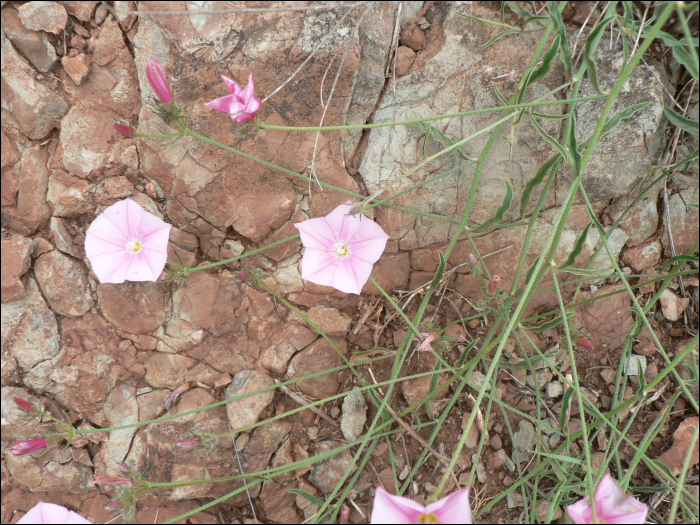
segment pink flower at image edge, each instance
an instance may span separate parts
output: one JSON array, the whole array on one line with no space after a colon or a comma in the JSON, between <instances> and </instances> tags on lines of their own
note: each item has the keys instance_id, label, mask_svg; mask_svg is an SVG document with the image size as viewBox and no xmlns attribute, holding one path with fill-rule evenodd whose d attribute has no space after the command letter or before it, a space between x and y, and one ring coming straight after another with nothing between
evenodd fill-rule
<instances>
[{"instance_id":1,"label":"pink flower at image edge","mask_svg":"<svg viewBox=\"0 0 700 525\"><path fill-rule=\"evenodd\" d=\"M167 79L165 72L163 68L157 59L153 59L146 65L146 75L149 82L159 100L166 104L170 103L173 99L172 92Z\"/></svg>"},{"instance_id":2,"label":"pink flower at image edge","mask_svg":"<svg viewBox=\"0 0 700 525\"><path fill-rule=\"evenodd\" d=\"M17 524L91 524L91 522L75 512L69 510L59 505L51 503L40 502L17 521Z\"/></svg>"},{"instance_id":3,"label":"pink flower at image edge","mask_svg":"<svg viewBox=\"0 0 700 525\"><path fill-rule=\"evenodd\" d=\"M632 496L628 496L610 474L606 474L597 487L594 497L596 509L596 516L600 523L621 524L625 523L632 524L644 524L649 510L648 506ZM567 512L572 521L577 524L588 524L593 523L592 506L586 497L567 507Z\"/></svg>"},{"instance_id":4,"label":"pink flower at image edge","mask_svg":"<svg viewBox=\"0 0 700 525\"><path fill-rule=\"evenodd\" d=\"M300 232L301 240L305 250L302 260L302 278L316 284L330 286L346 293L360 294L363 286L369 278L374 263L381 257L389 237L378 224L368 218L349 215L352 206L344 204L337 207L325 217L310 219L295 225Z\"/></svg>"},{"instance_id":5,"label":"pink flower at image edge","mask_svg":"<svg viewBox=\"0 0 700 525\"><path fill-rule=\"evenodd\" d=\"M109 207L93 221L86 233L85 250L94 272L101 283L122 283L126 281L156 281L163 269L167 260L167 248L171 226L145 210L133 200L128 198Z\"/></svg>"},{"instance_id":6,"label":"pink flower at image edge","mask_svg":"<svg viewBox=\"0 0 700 525\"><path fill-rule=\"evenodd\" d=\"M425 523L456 524L472 524L472 515L469 500L470 486L458 490L434 503L424 506L408 498L390 494L382 487L377 487L371 517L371 524L402 524Z\"/></svg>"},{"instance_id":7,"label":"pink flower at image edge","mask_svg":"<svg viewBox=\"0 0 700 525\"><path fill-rule=\"evenodd\" d=\"M46 438L42 437L39 437L17 442L12 445L11 450L12 454L16 456L21 456L29 454L47 447L48 443Z\"/></svg>"},{"instance_id":8,"label":"pink flower at image edge","mask_svg":"<svg viewBox=\"0 0 700 525\"><path fill-rule=\"evenodd\" d=\"M255 87L253 74L250 73L247 87L243 89L234 81L222 75L222 77L231 95L218 98L205 104L209 108L229 114L234 122L240 123L253 120L256 114L262 105L262 101L254 94Z\"/></svg>"}]
</instances>

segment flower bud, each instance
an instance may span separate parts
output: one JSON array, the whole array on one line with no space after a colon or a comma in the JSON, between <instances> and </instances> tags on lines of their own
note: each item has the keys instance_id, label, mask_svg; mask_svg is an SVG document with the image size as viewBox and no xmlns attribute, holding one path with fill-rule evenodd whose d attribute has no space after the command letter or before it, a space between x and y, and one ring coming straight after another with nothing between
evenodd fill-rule
<instances>
[{"instance_id":1,"label":"flower bud","mask_svg":"<svg viewBox=\"0 0 700 525\"><path fill-rule=\"evenodd\" d=\"M17 404L19 408L27 412L31 412L34 408L34 404L24 399L16 397L13 397L13 401Z\"/></svg>"},{"instance_id":2,"label":"flower bud","mask_svg":"<svg viewBox=\"0 0 700 525\"><path fill-rule=\"evenodd\" d=\"M577 345L585 349L590 350L594 350L595 348L593 344L587 339L583 337L579 337L577 340Z\"/></svg>"},{"instance_id":3,"label":"flower bud","mask_svg":"<svg viewBox=\"0 0 700 525\"><path fill-rule=\"evenodd\" d=\"M191 437L182 440L177 443L177 446L188 449L200 448L201 444L201 440L197 437Z\"/></svg>"},{"instance_id":4,"label":"flower bud","mask_svg":"<svg viewBox=\"0 0 700 525\"><path fill-rule=\"evenodd\" d=\"M48 444L47 439L43 437L33 438L29 440L17 442L11 446L11 452L16 456L20 456L32 453L38 450L45 448Z\"/></svg>"},{"instance_id":5,"label":"flower bud","mask_svg":"<svg viewBox=\"0 0 700 525\"><path fill-rule=\"evenodd\" d=\"M118 500L114 500L105 505L105 509L110 511L119 510L121 507L121 502Z\"/></svg>"},{"instance_id":6,"label":"flower bud","mask_svg":"<svg viewBox=\"0 0 700 525\"><path fill-rule=\"evenodd\" d=\"M118 121L113 124L116 131L123 136L127 138L131 138L135 134L135 130L129 124L122 122Z\"/></svg>"},{"instance_id":7,"label":"flower bud","mask_svg":"<svg viewBox=\"0 0 700 525\"><path fill-rule=\"evenodd\" d=\"M242 272L238 272L236 275L237 278L244 281L249 279L250 277L250 273L246 271L240 271Z\"/></svg>"},{"instance_id":8,"label":"flower bud","mask_svg":"<svg viewBox=\"0 0 700 525\"><path fill-rule=\"evenodd\" d=\"M119 462L116 462L116 466L119 471L123 473L125 473L129 471L129 467L123 463Z\"/></svg>"},{"instance_id":9,"label":"flower bud","mask_svg":"<svg viewBox=\"0 0 700 525\"><path fill-rule=\"evenodd\" d=\"M476 265L478 261L477 260L476 256L472 253L470 253L469 256L469 261L472 265Z\"/></svg>"},{"instance_id":10,"label":"flower bud","mask_svg":"<svg viewBox=\"0 0 700 525\"><path fill-rule=\"evenodd\" d=\"M498 275L494 275L487 285L486 292L489 295L495 295L498 289L501 280L499 276Z\"/></svg>"},{"instance_id":11,"label":"flower bud","mask_svg":"<svg viewBox=\"0 0 700 525\"><path fill-rule=\"evenodd\" d=\"M132 487L133 483L131 478L117 476L95 475L94 478L94 483L97 484L99 483L104 484L119 486Z\"/></svg>"},{"instance_id":12,"label":"flower bud","mask_svg":"<svg viewBox=\"0 0 700 525\"><path fill-rule=\"evenodd\" d=\"M165 72L157 59L153 59L146 65L146 75L149 82L159 100L166 104L172 102L173 98L172 94Z\"/></svg>"}]
</instances>

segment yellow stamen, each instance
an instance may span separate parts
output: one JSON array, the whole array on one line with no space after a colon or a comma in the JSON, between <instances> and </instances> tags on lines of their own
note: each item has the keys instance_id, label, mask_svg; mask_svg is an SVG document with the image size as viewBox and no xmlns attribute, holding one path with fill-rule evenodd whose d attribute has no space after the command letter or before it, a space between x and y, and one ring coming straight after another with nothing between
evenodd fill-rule
<instances>
[{"instance_id":1,"label":"yellow stamen","mask_svg":"<svg viewBox=\"0 0 700 525\"><path fill-rule=\"evenodd\" d=\"M439 524L439 521L436 515L432 513L422 513L418 518L418 519L417 523L422 524Z\"/></svg>"},{"instance_id":2,"label":"yellow stamen","mask_svg":"<svg viewBox=\"0 0 700 525\"><path fill-rule=\"evenodd\" d=\"M132 252L133 253L137 253L141 250L142 246L140 242L137 240L133 240L135 241L130 241L126 243L126 248L127 250Z\"/></svg>"},{"instance_id":3,"label":"yellow stamen","mask_svg":"<svg viewBox=\"0 0 700 525\"><path fill-rule=\"evenodd\" d=\"M348 250L347 246L342 243L339 242L334 245L334 247L337 255L342 256L340 257L348 255L349 250Z\"/></svg>"}]
</instances>

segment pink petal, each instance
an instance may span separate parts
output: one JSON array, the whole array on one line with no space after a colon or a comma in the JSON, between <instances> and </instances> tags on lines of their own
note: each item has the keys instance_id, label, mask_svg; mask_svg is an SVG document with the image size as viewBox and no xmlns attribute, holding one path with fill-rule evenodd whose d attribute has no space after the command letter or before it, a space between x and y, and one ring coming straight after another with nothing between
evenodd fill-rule
<instances>
[{"instance_id":1,"label":"pink petal","mask_svg":"<svg viewBox=\"0 0 700 525\"><path fill-rule=\"evenodd\" d=\"M252 73L249 74L248 84L244 90L240 93L240 97L241 97L243 101L247 103L249 101L254 97L255 84L254 83L254 77Z\"/></svg>"},{"instance_id":2,"label":"pink petal","mask_svg":"<svg viewBox=\"0 0 700 525\"><path fill-rule=\"evenodd\" d=\"M390 236L386 236L382 238L364 240L359 242L355 241L351 242L350 247L350 253L354 256L368 263L372 264L379 260L385 249L387 240Z\"/></svg>"},{"instance_id":3,"label":"pink petal","mask_svg":"<svg viewBox=\"0 0 700 525\"><path fill-rule=\"evenodd\" d=\"M370 221L365 218L362 220L357 216L347 215L352 208L352 206L341 204L325 217L325 219L334 235L335 238L339 241L345 242L349 244L364 225L365 219L369 223Z\"/></svg>"},{"instance_id":4,"label":"pink petal","mask_svg":"<svg viewBox=\"0 0 700 525\"><path fill-rule=\"evenodd\" d=\"M307 220L301 223L296 223L295 226L300 232L302 244L307 248L332 251L334 244L338 241L324 217Z\"/></svg>"},{"instance_id":5,"label":"pink petal","mask_svg":"<svg viewBox=\"0 0 700 525\"><path fill-rule=\"evenodd\" d=\"M124 249L119 256L110 253L106 253L89 257L92 268L100 283L109 283L118 284L123 283L126 279L128 268L135 255L129 252Z\"/></svg>"},{"instance_id":6,"label":"pink petal","mask_svg":"<svg viewBox=\"0 0 700 525\"><path fill-rule=\"evenodd\" d=\"M235 95L229 95L227 96L221 97L214 100L204 104L209 108L225 113L229 114L232 103L237 103Z\"/></svg>"},{"instance_id":7,"label":"pink petal","mask_svg":"<svg viewBox=\"0 0 700 525\"><path fill-rule=\"evenodd\" d=\"M424 513L435 514L441 524L472 524L472 515L470 507L469 496L470 487L466 487L452 493L449 496L427 506Z\"/></svg>"},{"instance_id":8,"label":"pink petal","mask_svg":"<svg viewBox=\"0 0 700 525\"><path fill-rule=\"evenodd\" d=\"M21 518L16 522L19 524L88 524L92 523L78 514L63 507L52 503L39 502L36 506L31 509Z\"/></svg>"},{"instance_id":9,"label":"pink petal","mask_svg":"<svg viewBox=\"0 0 700 525\"><path fill-rule=\"evenodd\" d=\"M307 248L302 258L302 279L308 280L317 284L328 286L332 286L333 278L339 262L339 258L331 252Z\"/></svg>"},{"instance_id":10,"label":"pink petal","mask_svg":"<svg viewBox=\"0 0 700 525\"><path fill-rule=\"evenodd\" d=\"M567 513L574 524L588 524L592 523L592 511L591 506L587 499L588 498L583 498L573 504L567 506Z\"/></svg>"},{"instance_id":11,"label":"pink petal","mask_svg":"<svg viewBox=\"0 0 700 525\"><path fill-rule=\"evenodd\" d=\"M627 496L617 482L612 478L610 474L606 474L597 487L595 495L596 511L597 516L602 519L607 523L644 523L648 511L648 507L631 496Z\"/></svg>"},{"instance_id":12,"label":"pink petal","mask_svg":"<svg viewBox=\"0 0 700 525\"><path fill-rule=\"evenodd\" d=\"M242 92L242 90L238 84L234 81L222 75L222 79L223 79L231 95L240 96Z\"/></svg>"},{"instance_id":13,"label":"pink petal","mask_svg":"<svg viewBox=\"0 0 700 525\"><path fill-rule=\"evenodd\" d=\"M333 279L333 287L343 292L360 295L362 288L367 281L372 270L372 264L367 263L358 259L349 256L341 259Z\"/></svg>"},{"instance_id":14,"label":"pink petal","mask_svg":"<svg viewBox=\"0 0 700 525\"><path fill-rule=\"evenodd\" d=\"M417 518L426 511L423 506L410 499L390 494L382 487L377 487L371 517L370 524L408 524L417 523Z\"/></svg>"}]
</instances>

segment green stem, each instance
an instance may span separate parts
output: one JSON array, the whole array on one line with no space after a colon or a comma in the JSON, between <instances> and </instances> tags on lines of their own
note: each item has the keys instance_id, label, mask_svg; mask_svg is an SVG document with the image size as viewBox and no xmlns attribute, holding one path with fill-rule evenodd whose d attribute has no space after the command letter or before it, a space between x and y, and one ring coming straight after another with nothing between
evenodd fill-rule
<instances>
[{"instance_id":1,"label":"green stem","mask_svg":"<svg viewBox=\"0 0 700 525\"><path fill-rule=\"evenodd\" d=\"M227 264L246 258L279 245L296 239L300 237L300 234L296 234L274 242L270 244L232 258L217 262L186 269L186 274L201 270L208 269Z\"/></svg>"},{"instance_id":2,"label":"green stem","mask_svg":"<svg viewBox=\"0 0 700 525\"><path fill-rule=\"evenodd\" d=\"M270 125L261 123L261 128L271 130L304 131L326 131L379 128L403 125L412 125L444 119L504 111L505 110L516 110L525 108L554 105L559 105L571 102L584 102L606 97L603 95L594 95L594 96L565 100L534 102L480 109L441 115L431 117L401 121L367 124L328 126L314 126L306 127ZM565 87L569 85L566 84L560 87Z\"/></svg>"}]
</instances>

